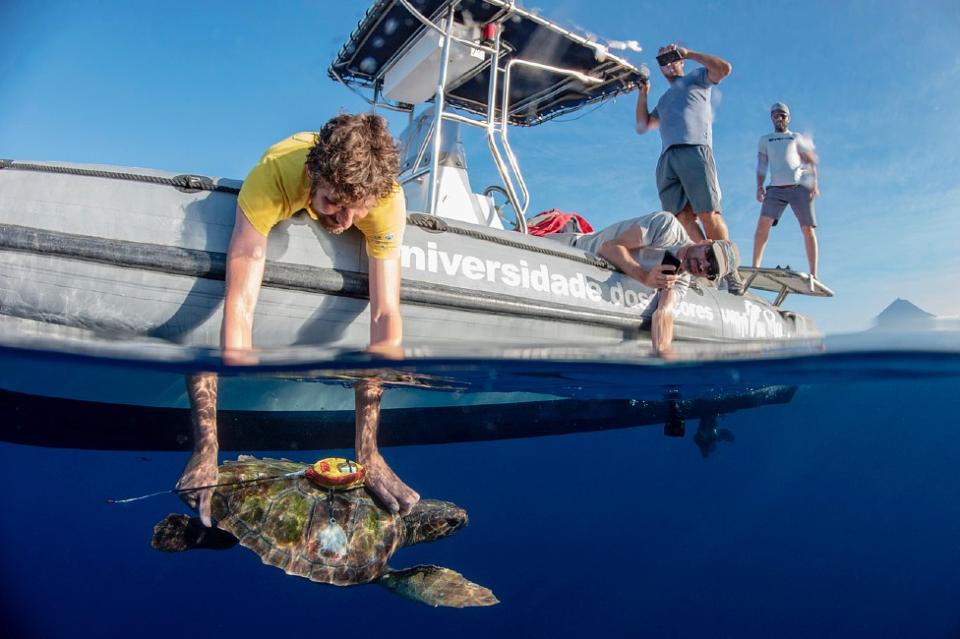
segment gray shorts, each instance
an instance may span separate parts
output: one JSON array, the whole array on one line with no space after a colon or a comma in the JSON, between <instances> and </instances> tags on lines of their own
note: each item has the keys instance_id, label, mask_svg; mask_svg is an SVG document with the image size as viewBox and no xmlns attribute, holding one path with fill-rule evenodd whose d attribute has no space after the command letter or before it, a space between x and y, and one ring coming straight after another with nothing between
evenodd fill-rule
<instances>
[{"instance_id":1,"label":"gray shorts","mask_svg":"<svg viewBox=\"0 0 960 639\"><path fill-rule=\"evenodd\" d=\"M714 160L711 148L703 145L675 145L667 149L661 154L656 171L656 181L663 209L678 214L689 202L694 213L704 213L721 210L721 194Z\"/></svg>"},{"instance_id":2,"label":"gray shorts","mask_svg":"<svg viewBox=\"0 0 960 639\"><path fill-rule=\"evenodd\" d=\"M801 184L793 186L771 186L767 189L761 209L760 216L773 219L773 227L777 224L787 205L790 205L799 222L803 226L816 227L814 203L810 198L810 190Z\"/></svg>"}]
</instances>

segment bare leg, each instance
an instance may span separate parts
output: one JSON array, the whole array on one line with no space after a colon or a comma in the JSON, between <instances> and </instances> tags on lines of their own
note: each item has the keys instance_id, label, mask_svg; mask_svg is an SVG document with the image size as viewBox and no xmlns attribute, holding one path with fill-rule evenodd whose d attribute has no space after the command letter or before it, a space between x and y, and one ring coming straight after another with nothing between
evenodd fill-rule
<instances>
[{"instance_id":1,"label":"bare leg","mask_svg":"<svg viewBox=\"0 0 960 639\"><path fill-rule=\"evenodd\" d=\"M817 277L818 253L818 245L814 226L802 225L801 228L804 238L805 246L809 267L809 272L813 277Z\"/></svg>"},{"instance_id":2,"label":"bare leg","mask_svg":"<svg viewBox=\"0 0 960 639\"><path fill-rule=\"evenodd\" d=\"M381 385L374 381L365 380L357 383L355 389L356 411L356 440L355 445L357 461L365 467L365 485L389 511L398 512L403 515L408 513L421 497L398 478L379 452L377 442L381 400L383 390Z\"/></svg>"},{"instance_id":3,"label":"bare leg","mask_svg":"<svg viewBox=\"0 0 960 639\"><path fill-rule=\"evenodd\" d=\"M714 211L695 214L703 225L707 238L714 240L725 240L729 239L728 229L722 215L718 212Z\"/></svg>"},{"instance_id":4,"label":"bare leg","mask_svg":"<svg viewBox=\"0 0 960 639\"><path fill-rule=\"evenodd\" d=\"M689 203L680 211L676 214L679 221L691 239L695 242L703 241L705 237L697 222L697 218L693 213Z\"/></svg>"},{"instance_id":5,"label":"bare leg","mask_svg":"<svg viewBox=\"0 0 960 639\"><path fill-rule=\"evenodd\" d=\"M753 258L752 267L759 268L762 262L762 258L769 235L769 233L774 221L772 218L760 215L754 237Z\"/></svg>"}]
</instances>

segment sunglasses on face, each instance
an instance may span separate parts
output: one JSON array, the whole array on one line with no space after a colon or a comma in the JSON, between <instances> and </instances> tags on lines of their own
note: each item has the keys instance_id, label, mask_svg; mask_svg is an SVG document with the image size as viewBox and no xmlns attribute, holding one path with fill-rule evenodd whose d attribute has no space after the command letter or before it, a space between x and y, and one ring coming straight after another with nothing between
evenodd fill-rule
<instances>
[{"instance_id":1,"label":"sunglasses on face","mask_svg":"<svg viewBox=\"0 0 960 639\"><path fill-rule=\"evenodd\" d=\"M705 264L702 275L711 281L717 278L719 271L719 266L712 248L712 247L706 250L702 258L698 260L698 266Z\"/></svg>"}]
</instances>

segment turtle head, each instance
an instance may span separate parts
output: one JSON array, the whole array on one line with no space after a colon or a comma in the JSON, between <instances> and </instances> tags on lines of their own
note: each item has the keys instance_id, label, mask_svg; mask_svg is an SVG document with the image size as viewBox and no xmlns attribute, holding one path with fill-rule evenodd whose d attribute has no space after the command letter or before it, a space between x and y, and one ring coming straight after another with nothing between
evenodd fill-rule
<instances>
[{"instance_id":1,"label":"turtle head","mask_svg":"<svg viewBox=\"0 0 960 639\"><path fill-rule=\"evenodd\" d=\"M409 513L403 517L406 533L404 545L412 545L418 543L432 541L442 538L454 533L467 525L468 517L466 511L452 503L438 500L426 499L418 502Z\"/></svg>"}]
</instances>

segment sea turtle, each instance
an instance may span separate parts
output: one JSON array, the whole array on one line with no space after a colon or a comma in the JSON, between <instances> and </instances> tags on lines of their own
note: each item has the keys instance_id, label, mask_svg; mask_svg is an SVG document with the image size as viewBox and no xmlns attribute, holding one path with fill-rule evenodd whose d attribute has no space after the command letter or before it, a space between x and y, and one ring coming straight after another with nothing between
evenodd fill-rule
<instances>
[{"instance_id":1,"label":"sea turtle","mask_svg":"<svg viewBox=\"0 0 960 639\"><path fill-rule=\"evenodd\" d=\"M264 563L283 569L288 574L305 577L314 581L341 586L377 582L410 599L435 606L463 607L492 605L499 602L490 590L473 583L455 571L430 564L399 570L390 569L386 564L397 548L448 536L468 524L467 512L451 503L437 500L422 500L404 517L381 508L362 486L341 492L319 486L301 473L312 467L292 461L240 456L236 462L227 462L219 467L218 485L212 497L212 511L217 528L205 528L196 517L172 513L154 527L152 546L161 551L174 552L198 548L225 549L239 543L257 553Z\"/></svg>"}]
</instances>

